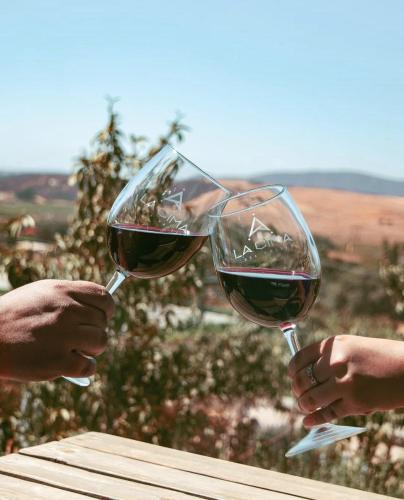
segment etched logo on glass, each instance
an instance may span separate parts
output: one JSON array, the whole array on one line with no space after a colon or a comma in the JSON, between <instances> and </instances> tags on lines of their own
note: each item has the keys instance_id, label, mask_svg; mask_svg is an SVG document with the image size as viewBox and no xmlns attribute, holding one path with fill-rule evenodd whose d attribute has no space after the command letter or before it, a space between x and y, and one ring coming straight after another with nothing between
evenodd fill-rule
<instances>
[{"instance_id":1,"label":"etched logo on glass","mask_svg":"<svg viewBox=\"0 0 404 500\"><path fill-rule=\"evenodd\" d=\"M254 254L259 251L276 246L288 246L293 240L286 232L282 235L276 234L274 230L270 228L257 217L253 213L253 218L251 224L247 240L239 250L233 249L233 253L236 260L243 259L248 259L249 254Z\"/></svg>"},{"instance_id":2,"label":"etched logo on glass","mask_svg":"<svg viewBox=\"0 0 404 500\"><path fill-rule=\"evenodd\" d=\"M162 227L176 229L187 234L189 233L187 224L184 224L184 220L181 216L183 211L183 198L185 190L184 188L183 190L173 194L171 190L163 192L160 199L145 200L145 195L139 199L143 206L156 211L157 216L161 219Z\"/></svg>"}]
</instances>

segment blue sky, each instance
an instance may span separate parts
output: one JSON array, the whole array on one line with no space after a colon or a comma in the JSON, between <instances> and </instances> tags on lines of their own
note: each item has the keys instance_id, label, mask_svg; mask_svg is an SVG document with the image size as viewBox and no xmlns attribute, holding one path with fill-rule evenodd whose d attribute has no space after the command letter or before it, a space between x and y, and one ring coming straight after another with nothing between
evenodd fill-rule
<instances>
[{"instance_id":1,"label":"blue sky","mask_svg":"<svg viewBox=\"0 0 404 500\"><path fill-rule=\"evenodd\" d=\"M260 172L318 170L350 170L404 179L404 31L402 27L404 4L401 0L277 1L265 0L146 1L13 1L0 0L0 168L70 171L74 159L89 143L106 119L105 95L120 96L118 107L125 132L145 134L153 138L166 128L168 120L181 110L193 131L179 150L212 174L241 176Z\"/></svg>"}]
</instances>

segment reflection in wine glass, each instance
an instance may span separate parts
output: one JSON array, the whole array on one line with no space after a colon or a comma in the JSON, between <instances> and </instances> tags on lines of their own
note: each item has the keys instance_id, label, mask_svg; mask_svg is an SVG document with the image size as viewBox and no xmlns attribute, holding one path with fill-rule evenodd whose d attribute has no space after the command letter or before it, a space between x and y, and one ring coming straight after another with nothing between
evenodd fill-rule
<instances>
[{"instance_id":1,"label":"reflection in wine glass","mask_svg":"<svg viewBox=\"0 0 404 500\"><path fill-rule=\"evenodd\" d=\"M296 354L300 348L295 330L295 322L305 317L314 303L320 287L321 267L319 257L314 240L302 215L284 186L272 185L258 188L233 196L217 204L211 211L211 231L210 238L214 262L219 280L231 305L247 319L265 327L279 327L285 337L292 355ZM327 424L311 428L309 434L287 452L288 457L321 447L362 432L367 429Z\"/></svg>"},{"instance_id":2,"label":"reflection in wine glass","mask_svg":"<svg viewBox=\"0 0 404 500\"><path fill-rule=\"evenodd\" d=\"M170 146L166 145L144 165L142 169L132 178L118 196L110 211L107 222L107 241L111 256L117 267L106 288L112 295L127 277L145 278L158 278L174 272L183 266L201 247L208 236L209 224L208 212L210 208L230 195L228 190ZM78 378L64 377L77 384L85 386L90 384L89 378Z\"/></svg>"}]
</instances>

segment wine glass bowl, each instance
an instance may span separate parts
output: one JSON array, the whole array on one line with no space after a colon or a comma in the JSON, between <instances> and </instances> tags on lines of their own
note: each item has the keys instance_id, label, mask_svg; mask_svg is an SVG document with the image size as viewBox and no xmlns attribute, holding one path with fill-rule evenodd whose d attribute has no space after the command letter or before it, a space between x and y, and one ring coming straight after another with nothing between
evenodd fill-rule
<instances>
[{"instance_id":1,"label":"wine glass bowl","mask_svg":"<svg viewBox=\"0 0 404 500\"><path fill-rule=\"evenodd\" d=\"M156 155L147 164L125 187L113 205L108 217L107 240L112 258L117 266L117 272L126 277L130 275L140 278L156 278L172 273L184 265L200 248L207 238L209 227L209 218L207 214L212 205L224 199L229 193L224 187L171 147L167 145Z\"/></svg>"},{"instance_id":2,"label":"wine glass bowl","mask_svg":"<svg viewBox=\"0 0 404 500\"><path fill-rule=\"evenodd\" d=\"M244 316L251 321L267 327L279 326L284 322L290 322L303 318L313 304L318 293L321 273L320 262L314 241L301 214L293 203L285 187L274 185L252 190L232 197L225 203L217 205L211 216L213 229L211 238L213 257L219 280L231 304Z\"/></svg>"}]
</instances>

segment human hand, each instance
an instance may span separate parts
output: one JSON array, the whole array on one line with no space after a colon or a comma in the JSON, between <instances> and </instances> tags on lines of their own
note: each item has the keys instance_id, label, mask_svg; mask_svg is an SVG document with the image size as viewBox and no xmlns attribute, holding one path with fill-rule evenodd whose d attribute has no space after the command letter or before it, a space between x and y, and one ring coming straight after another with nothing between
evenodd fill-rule
<instances>
[{"instance_id":1,"label":"human hand","mask_svg":"<svg viewBox=\"0 0 404 500\"><path fill-rule=\"evenodd\" d=\"M97 356L105 350L107 339L105 331L107 321L113 314L114 304L111 296L104 287L91 282L81 281L42 280L18 288L0 297L0 378L28 381L50 380L63 375L73 377L92 376L95 371L95 362L79 354L79 352L89 356Z\"/></svg>"},{"instance_id":2,"label":"human hand","mask_svg":"<svg viewBox=\"0 0 404 500\"><path fill-rule=\"evenodd\" d=\"M364 415L377 411L404 407L404 342L399 341L348 335L338 335L305 347L294 356L289 365L288 373L292 381L292 390L297 398L300 409L307 414L302 423L308 427L351 415ZM311 381L307 369L312 364L312 372L318 383Z\"/></svg>"}]
</instances>

